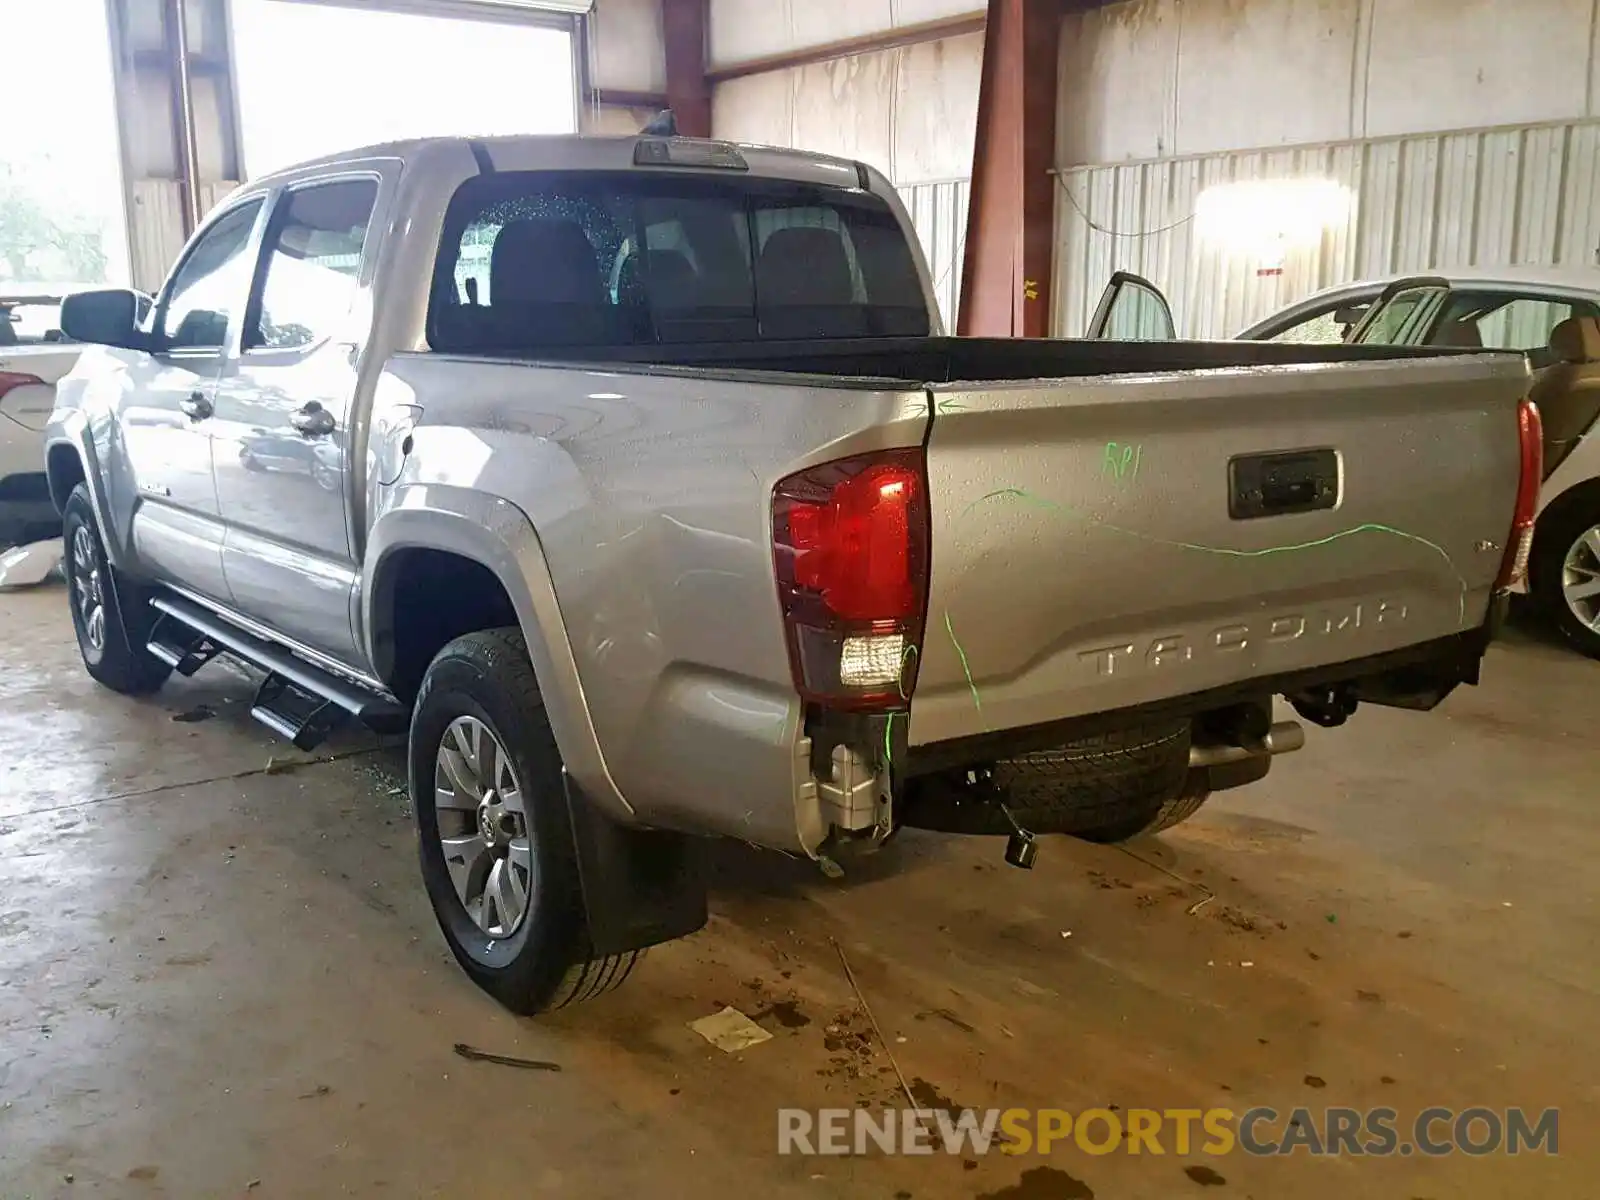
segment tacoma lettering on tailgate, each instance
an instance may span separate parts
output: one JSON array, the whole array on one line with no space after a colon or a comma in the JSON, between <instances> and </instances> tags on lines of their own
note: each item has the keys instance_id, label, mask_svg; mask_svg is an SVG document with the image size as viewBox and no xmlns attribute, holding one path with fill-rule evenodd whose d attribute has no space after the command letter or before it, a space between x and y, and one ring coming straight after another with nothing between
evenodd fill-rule
<instances>
[{"instance_id":1,"label":"tacoma lettering on tailgate","mask_svg":"<svg viewBox=\"0 0 1600 1200\"><path fill-rule=\"evenodd\" d=\"M1200 632L1176 632L1137 643L1123 642L1080 651L1078 660L1104 677L1122 672L1182 667L1199 659L1243 652L1253 646L1271 647L1299 641L1308 637L1338 636L1380 624L1404 621L1409 613L1406 605L1384 599L1298 613L1290 613L1247 623L1232 623Z\"/></svg>"}]
</instances>

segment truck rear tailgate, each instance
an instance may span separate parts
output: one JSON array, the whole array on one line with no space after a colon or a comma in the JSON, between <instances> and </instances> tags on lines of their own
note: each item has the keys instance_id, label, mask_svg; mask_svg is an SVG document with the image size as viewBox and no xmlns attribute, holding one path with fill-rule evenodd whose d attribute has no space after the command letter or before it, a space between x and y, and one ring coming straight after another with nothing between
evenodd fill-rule
<instances>
[{"instance_id":1,"label":"truck rear tailgate","mask_svg":"<svg viewBox=\"0 0 1600 1200\"><path fill-rule=\"evenodd\" d=\"M1112 710L1396 650L1482 624L1512 524L1520 471L1516 402L1528 389L1522 356L1474 356L935 386L927 462L933 511L929 613L908 730L913 747Z\"/></svg>"}]
</instances>

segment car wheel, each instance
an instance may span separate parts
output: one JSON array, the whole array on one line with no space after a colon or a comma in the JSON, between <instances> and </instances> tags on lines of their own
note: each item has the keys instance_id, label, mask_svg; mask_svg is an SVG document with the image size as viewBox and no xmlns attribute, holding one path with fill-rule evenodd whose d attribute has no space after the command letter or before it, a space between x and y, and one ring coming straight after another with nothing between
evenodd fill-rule
<instances>
[{"instance_id":1,"label":"car wheel","mask_svg":"<svg viewBox=\"0 0 1600 1200\"><path fill-rule=\"evenodd\" d=\"M248 448L241 448L239 455L239 464L246 470L252 472L262 472L266 469Z\"/></svg>"},{"instance_id":2,"label":"car wheel","mask_svg":"<svg viewBox=\"0 0 1600 1200\"><path fill-rule=\"evenodd\" d=\"M311 474L313 480L319 488L331 494L340 491L341 477L338 471L320 462L314 462L312 467Z\"/></svg>"},{"instance_id":3,"label":"car wheel","mask_svg":"<svg viewBox=\"0 0 1600 1200\"><path fill-rule=\"evenodd\" d=\"M1530 586L1535 601L1567 642L1583 654L1600 660L1600 504L1588 500L1553 511L1549 525L1538 530Z\"/></svg>"},{"instance_id":4,"label":"car wheel","mask_svg":"<svg viewBox=\"0 0 1600 1200\"><path fill-rule=\"evenodd\" d=\"M533 1015L602 994L624 982L643 951L594 958L589 956L574 838L566 805L562 763L521 633L513 628L472 633L449 643L429 665L414 709L409 738L410 789L419 832L422 874L434 913L454 957L473 981L514 1012Z\"/></svg>"},{"instance_id":5,"label":"car wheel","mask_svg":"<svg viewBox=\"0 0 1600 1200\"><path fill-rule=\"evenodd\" d=\"M107 559L92 504L85 485L79 483L68 498L63 515L63 570L67 579L71 615L82 659L91 678L114 691L130 695L147 694L158 690L171 673L171 667L149 653L146 645L155 617L143 589L116 576Z\"/></svg>"}]
</instances>

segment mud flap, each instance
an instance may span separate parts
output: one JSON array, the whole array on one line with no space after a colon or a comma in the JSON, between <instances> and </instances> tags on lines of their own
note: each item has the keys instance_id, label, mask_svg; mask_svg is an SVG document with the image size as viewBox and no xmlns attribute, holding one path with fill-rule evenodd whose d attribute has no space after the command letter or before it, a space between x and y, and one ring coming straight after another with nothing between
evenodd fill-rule
<instances>
[{"instance_id":1,"label":"mud flap","mask_svg":"<svg viewBox=\"0 0 1600 1200\"><path fill-rule=\"evenodd\" d=\"M618 954L651 946L691 934L704 926L708 918L706 876L701 840L676 832L629 828L606 817L564 772L564 785L574 839L591 957Z\"/></svg>"}]
</instances>

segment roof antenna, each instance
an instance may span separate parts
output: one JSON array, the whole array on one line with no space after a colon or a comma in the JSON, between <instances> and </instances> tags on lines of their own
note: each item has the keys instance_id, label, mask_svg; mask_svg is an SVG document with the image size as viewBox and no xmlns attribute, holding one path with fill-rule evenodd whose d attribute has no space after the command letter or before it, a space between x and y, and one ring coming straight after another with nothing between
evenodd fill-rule
<instances>
[{"instance_id":1,"label":"roof antenna","mask_svg":"<svg viewBox=\"0 0 1600 1200\"><path fill-rule=\"evenodd\" d=\"M672 109L665 109L652 118L640 131L641 135L675 137L678 133L675 115Z\"/></svg>"}]
</instances>

